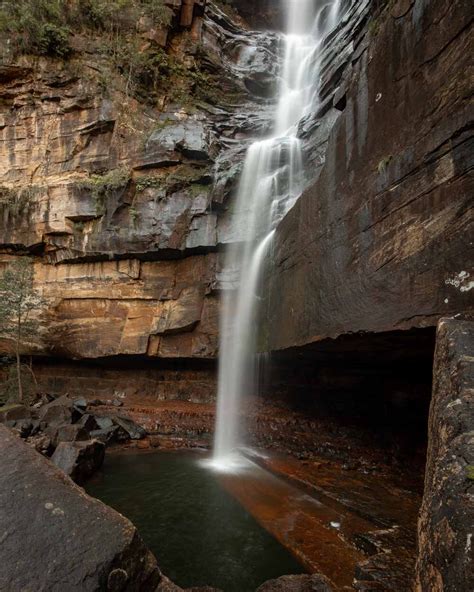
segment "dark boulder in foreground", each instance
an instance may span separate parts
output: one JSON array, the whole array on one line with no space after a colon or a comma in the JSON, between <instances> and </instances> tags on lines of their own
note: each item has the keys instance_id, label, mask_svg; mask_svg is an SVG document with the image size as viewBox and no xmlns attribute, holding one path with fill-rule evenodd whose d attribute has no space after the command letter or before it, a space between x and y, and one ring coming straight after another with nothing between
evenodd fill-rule
<instances>
[{"instance_id":1,"label":"dark boulder in foreground","mask_svg":"<svg viewBox=\"0 0 474 592\"><path fill-rule=\"evenodd\" d=\"M258 588L257 592L334 592L328 579L321 575L317 574L312 575L296 575L284 576L277 579L271 580L263 584Z\"/></svg>"},{"instance_id":2,"label":"dark boulder in foreground","mask_svg":"<svg viewBox=\"0 0 474 592\"><path fill-rule=\"evenodd\" d=\"M415 591L420 592L460 592L474 590L474 383L474 322L454 319L441 319L438 328L434 370L434 380L429 422L428 452L425 483L425 490L418 528L419 548Z\"/></svg>"},{"instance_id":3,"label":"dark boulder in foreground","mask_svg":"<svg viewBox=\"0 0 474 592\"><path fill-rule=\"evenodd\" d=\"M82 483L91 476L102 466L105 455L105 444L96 440L91 441L69 442L60 442L55 451L51 459L54 464L77 483Z\"/></svg>"},{"instance_id":4,"label":"dark boulder in foreground","mask_svg":"<svg viewBox=\"0 0 474 592\"><path fill-rule=\"evenodd\" d=\"M0 591L11 592L33 590L37 592L156 592L162 578L155 559L141 539L135 527L125 518L99 501L88 496L56 467L0 424L0 566Z\"/></svg>"}]
</instances>

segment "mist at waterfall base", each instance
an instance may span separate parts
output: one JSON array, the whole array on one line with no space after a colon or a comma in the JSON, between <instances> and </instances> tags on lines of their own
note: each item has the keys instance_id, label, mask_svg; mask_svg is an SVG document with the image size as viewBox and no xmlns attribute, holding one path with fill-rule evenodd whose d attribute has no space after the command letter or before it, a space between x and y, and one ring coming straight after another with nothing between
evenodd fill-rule
<instances>
[{"instance_id":1,"label":"mist at waterfall base","mask_svg":"<svg viewBox=\"0 0 474 592\"><path fill-rule=\"evenodd\" d=\"M240 414L245 397L258 393L256 361L259 309L264 293L262 282L268 253L271 248L276 225L291 208L304 189L305 177L302 143L298 136L298 122L317 109L322 45L324 38L334 27L338 18L341 0L318 2L314 0L282 0L286 18L286 32L283 38L283 61L271 137L257 140L248 148L237 193L232 220L234 235L240 237L227 248L224 268L225 276L231 278L233 289L225 290L221 310L217 416L212 467L218 470L237 470L245 462L239 453L243 438Z\"/></svg>"}]
</instances>

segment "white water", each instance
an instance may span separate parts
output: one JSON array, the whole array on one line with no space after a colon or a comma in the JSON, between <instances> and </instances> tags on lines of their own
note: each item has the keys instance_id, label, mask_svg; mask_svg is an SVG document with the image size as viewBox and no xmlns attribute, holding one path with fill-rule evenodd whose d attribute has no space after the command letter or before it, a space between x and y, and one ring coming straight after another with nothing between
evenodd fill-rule
<instances>
[{"instance_id":1,"label":"white water","mask_svg":"<svg viewBox=\"0 0 474 592\"><path fill-rule=\"evenodd\" d=\"M287 29L284 39L284 58L272 137L254 142L248 149L236 199L233 224L240 241L229 248L226 254L225 272L236 276L237 289L224 293L221 315L218 398L213 466L222 470L230 470L243 465L237 450L242 443L240 415L245 396L257 394L255 356L257 341L259 304L261 300L261 283L265 260L271 246L275 226L293 205L303 189L304 171L301 143L297 136L299 121L317 107L321 45L325 36L336 24L341 0L283 0L286 15Z\"/></svg>"}]
</instances>

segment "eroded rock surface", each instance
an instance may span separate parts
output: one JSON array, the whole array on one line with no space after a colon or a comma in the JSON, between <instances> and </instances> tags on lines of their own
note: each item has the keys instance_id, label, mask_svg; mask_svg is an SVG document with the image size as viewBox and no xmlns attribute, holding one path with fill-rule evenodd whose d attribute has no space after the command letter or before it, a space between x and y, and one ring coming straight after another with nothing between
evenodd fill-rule
<instances>
[{"instance_id":1,"label":"eroded rock surface","mask_svg":"<svg viewBox=\"0 0 474 592\"><path fill-rule=\"evenodd\" d=\"M474 322L450 318L441 320L438 329L435 360L433 396L430 413L428 453L425 484L425 492L418 527L419 556L417 566L416 592L455 592L474 589L473 546L474 522Z\"/></svg>"}]
</instances>

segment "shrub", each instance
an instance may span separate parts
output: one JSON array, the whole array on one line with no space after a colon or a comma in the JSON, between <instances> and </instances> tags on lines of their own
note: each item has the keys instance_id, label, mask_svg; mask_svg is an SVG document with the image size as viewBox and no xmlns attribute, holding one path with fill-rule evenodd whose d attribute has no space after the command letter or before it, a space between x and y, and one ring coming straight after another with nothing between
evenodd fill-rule
<instances>
[{"instance_id":1,"label":"shrub","mask_svg":"<svg viewBox=\"0 0 474 592\"><path fill-rule=\"evenodd\" d=\"M63 0L24 0L20 1L8 0L0 5L0 32L9 36L14 53L30 53L40 55L48 55L65 58L72 52L69 43L70 31L67 25L66 12L67 1Z\"/></svg>"},{"instance_id":2,"label":"shrub","mask_svg":"<svg viewBox=\"0 0 474 592\"><path fill-rule=\"evenodd\" d=\"M70 32L68 28L56 25L53 23L46 23L41 27L37 43L38 53L45 55L49 55L67 59L71 52L71 48L69 42Z\"/></svg>"},{"instance_id":3,"label":"shrub","mask_svg":"<svg viewBox=\"0 0 474 592\"><path fill-rule=\"evenodd\" d=\"M124 169L114 169L103 175L94 175L85 180L78 183L77 187L81 190L89 191L95 201L96 213L99 217L105 213L107 197L126 188L130 180L130 175L128 171Z\"/></svg>"},{"instance_id":4,"label":"shrub","mask_svg":"<svg viewBox=\"0 0 474 592\"><path fill-rule=\"evenodd\" d=\"M0 33L9 38L15 54L27 53L65 58L71 54L70 38L72 30L93 31L102 31L114 35L127 35L136 31L136 25L141 16L148 16L156 25L166 25L170 23L173 12L164 4L164 0L78 0L74 2L67 0L4 0L0 5Z\"/></svg>"}]
</instances>

